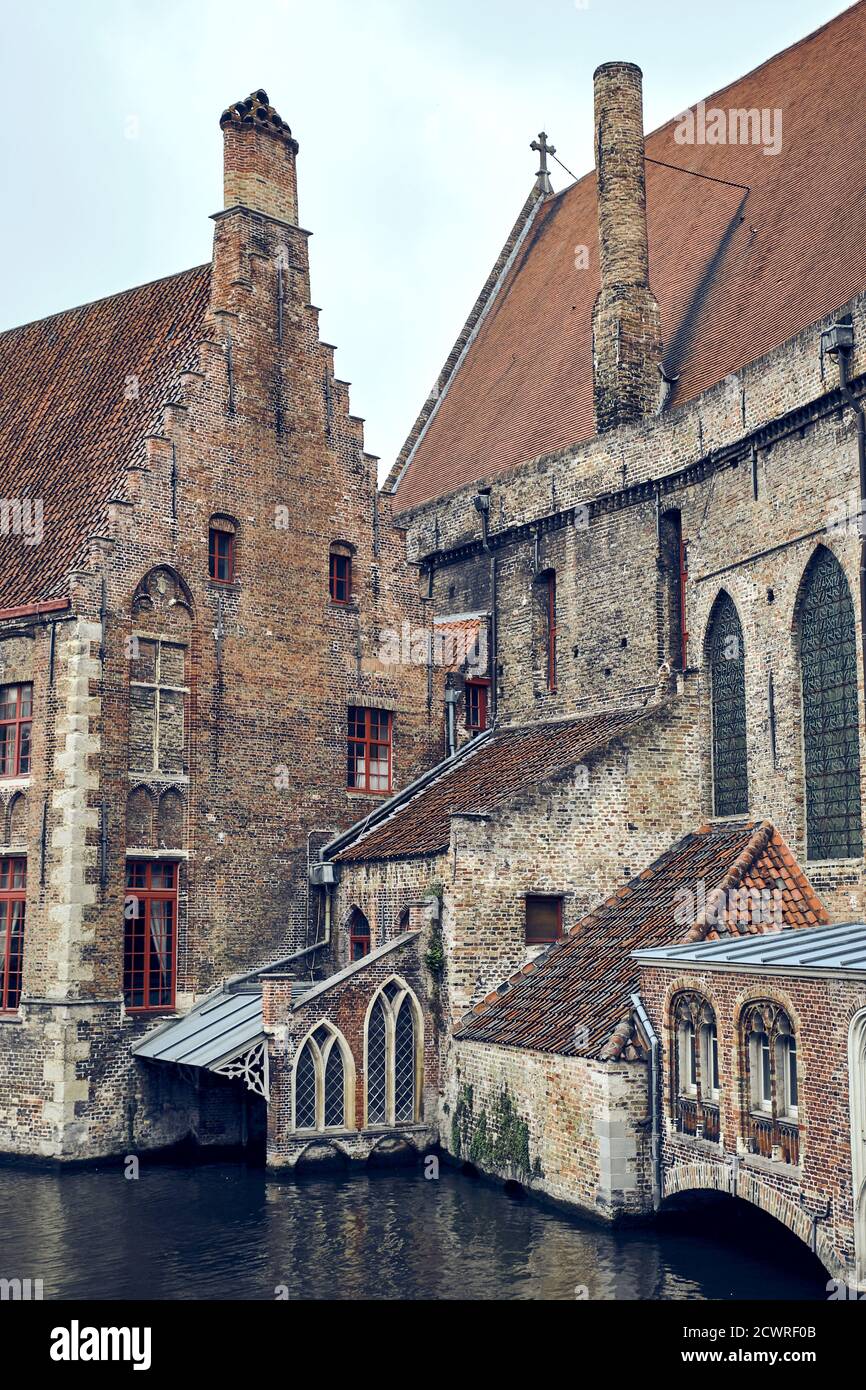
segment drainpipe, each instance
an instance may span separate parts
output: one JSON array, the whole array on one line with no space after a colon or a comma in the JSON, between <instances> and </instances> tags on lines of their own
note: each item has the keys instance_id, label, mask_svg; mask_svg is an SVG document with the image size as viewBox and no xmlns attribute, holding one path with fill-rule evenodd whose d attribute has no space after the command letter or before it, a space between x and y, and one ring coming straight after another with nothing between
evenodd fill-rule
<instances>
[{"instance_id":1,"label":"drainpipe","mask_svg":"<svg viewBox=\"0 0 866 1390\"><path fill-rule=\"evenodd\" d=\"M858 529L860 540L859 573L859 588L861 631L861 654L863 671L864 695L866 695L866 517L863 512L866 505L866 419L862 405L856 398L850 388L849 379L849 363L854 344L853 324L838 322L823 333L821 341L823 352L825 341L827 351L838 360L840 393L845 403L854 414L856 418L859 478Z\"/></svg>"},{"instance_id":2,"label":"drainpipe","mask_svg":"<svg viewBox=\"0 0 866 1390\"><path fill-rule=\"evenodd\" d=\"M451 757L455 753L457 744L456 733L456 706L459 692L454 688L446 688L445 695L446 731L447 747L447 756Z\"/></svg>"},{"instance_id":3,"label":"drainpipe","mask_svg":"<svg viewBox=\"0 0 866 1390\"><path fill-rule=\"evenodd\" d=\"M631 996L631 1002L640 1025L650 1044L650 1072L651 1130L652 1189L653 1210L658 1211L661 1204L661 1166L659 1092L659 1040L637 992Z\"/></svg>"}]
</instances>

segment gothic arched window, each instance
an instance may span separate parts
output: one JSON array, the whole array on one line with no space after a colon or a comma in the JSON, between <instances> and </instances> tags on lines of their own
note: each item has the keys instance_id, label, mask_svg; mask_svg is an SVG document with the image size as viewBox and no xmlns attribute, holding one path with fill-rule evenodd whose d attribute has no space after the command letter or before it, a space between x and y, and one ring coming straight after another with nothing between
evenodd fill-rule
<instances>
[{"instance_id":1,"label":"gothic arched window","mask_svg":"<svg viewBox=\"0 0 866 1390\"><path fill-rule=\"evenodd\" d=\"M857 857L862 853L861 808L855 615L847 580L836 558L824 547L819 548L811 561L805 578L799 613L799 641L802 691L807 847L807 858L814 860Z\"/></svg>"},{"instance_id":2,"label":"gothic arched window","mask_svg":"<svg viewBox=\"0 0 866 1390\"><path fill-rule=\"evenodd\" d=\"M749 783L746 768L745 715L745 652L739 614L730 595L721 593L714 604L709 628L708 649L713 719L713 811L715 816L742 816L749 810Z\"/></svg>"},{"instance_id":3,"label":"gothic arched window","mask_svg":"<svg viewBox=\"0 0 866 1390\"><path fill-rule=\"evenodd\" d=\"M744 653L742 629L736 607L728 594L722 591L714 606L708 632L708 659L711 687L714 814L719 817L745 814L748 810L748 795Z\"/></svg>"},{"instance_id":4,"label":"gothic arched window","mask_svg":"<svg viewBox=\"0 0 866 1390\"><path fill-rule=\"evenodd\" d=\"M719 1101L720 1089L717 1024L714 1011L710 1003L697 993L687 992L676 997L671 1008L674 1043L674 1076L673 1111L677 1129L681 1132L698 1135L715 1142L719 1139Z\"/></svg>"},{"instance_id":5,"label":"gothic arched window","mask_svg":"<svg viewBox=\"0 0 866 1390\"><path fill-rule=\"evenodd\" d=\"M352 1128L352 1097L354 1093L352 1057L341 1034L328 1023L322 1022L307 1038L300 1049L295 1066L294 1081L294 1127L298 1130L323 1130Z\"/></svg>"},{"instance_id":6,"label":"gothic arched window","mask_svg":"<svg viewBox=\"0 0 866 1390\"><path fill-rule=\"evenodd\" d=\"M799 1086L796 1032L786 1011L773 1000L763 1000L747 1005L741 1017L747 1088L747 1135L753 1151L765 1157L796 1164L799 1159Z\"/></svg>"},{"instance_id":7,"label":"gothic arched window","mask_svg":"<svg viewBox=\"0 0 866 1390\"><path fill-rule=\"evenodd\" d=\"M423 1026L421 1013L414 995L400 980L393 978L382 987L374 999L368 1015L366 1049L366 1105L367 1125L412 1123L420 1118L421 1073L423 1050Z\"/></svg>"}]
</instances>

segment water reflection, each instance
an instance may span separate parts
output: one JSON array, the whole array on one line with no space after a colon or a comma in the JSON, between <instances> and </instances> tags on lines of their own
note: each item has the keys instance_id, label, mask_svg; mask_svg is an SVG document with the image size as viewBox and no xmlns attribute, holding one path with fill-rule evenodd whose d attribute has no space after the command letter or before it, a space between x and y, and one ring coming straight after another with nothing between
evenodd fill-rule
<instances>
[{"instance_id":1,"label":"water reflection","mask_svg":"<svg viewBox=\"0 0 866 1390\"><path fill-rule=\"evenodd\" d=\"M43 1278L45 1298L273 1299L280 1285L300 1299L572 1299L581 1285L593 1299L824 1298L826 1278L803 1247L775 1225L762 1225L759 1240L723 1231L709 1238L697 1212L676 1228L615 1231L543 1207L530 1200L511 1200L499 1189L442 1169L440 1181L426 1181L422 1169L373 1171L354 1177L312 1176L296 1184L269 1182L261 1171L239 1164L143 1167L138 1181L126 1180L121 1163L59 1176L0 1167L0 1277Z\"/></svg>"}]
</instances>

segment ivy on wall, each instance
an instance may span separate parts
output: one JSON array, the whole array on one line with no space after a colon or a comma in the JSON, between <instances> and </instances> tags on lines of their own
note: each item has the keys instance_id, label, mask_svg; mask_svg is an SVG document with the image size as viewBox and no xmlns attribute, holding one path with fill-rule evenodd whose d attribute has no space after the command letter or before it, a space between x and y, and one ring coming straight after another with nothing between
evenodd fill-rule
<instances>
[{"instance_id":1,"label":"ivy on wall","mask_svg":"<svg viewBox=\"0 0 866 1390\"><path fill-rule=\"evenodd\" d=\"M506 1085L496 1095L489 1115L486 1107L475 1108L474 1089L471 1085L460 1084L451 1126L452 1149L455 1156L503 1176L519 1176L525 1180L533 1176L543 1176L540 1161L537 1156L533 1165L530 1158L529 1125L519 1114Z\"/></svg>"}]
</instances>

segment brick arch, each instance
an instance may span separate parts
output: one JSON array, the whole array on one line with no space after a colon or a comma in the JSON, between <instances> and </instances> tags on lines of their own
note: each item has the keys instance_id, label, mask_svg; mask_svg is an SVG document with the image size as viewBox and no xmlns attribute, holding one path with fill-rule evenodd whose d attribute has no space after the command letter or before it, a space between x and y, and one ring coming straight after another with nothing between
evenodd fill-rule
<instances>
[{"instance_id":1,"label":"brick arch","mask_svg":"<svg viewBox=\"0 0 866 1390\"><path fill-rule=\"evenodd\" d=\"M847 1277L847 1265L825 1232L815 1226L807 1210L753 1173L739 1169L736 1173L732 1165L706 1160L676 1164L664 1174L662 1200L688 1192L713 1191L744 1201L768 1214L789 1230L815 1254L830 1275L844 1281Z\"/></svg>"}]
</instances>

